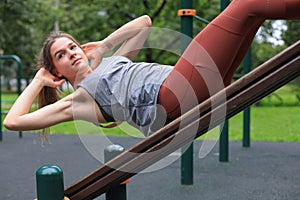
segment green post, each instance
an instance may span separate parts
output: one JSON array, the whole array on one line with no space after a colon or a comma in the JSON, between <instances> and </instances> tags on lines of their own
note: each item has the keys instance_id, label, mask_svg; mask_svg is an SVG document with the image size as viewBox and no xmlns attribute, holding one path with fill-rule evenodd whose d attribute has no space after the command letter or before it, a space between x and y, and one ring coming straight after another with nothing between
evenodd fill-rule
<instances>
[{"instance_id":1,"label":"green post","mask_svg":"<svg viewBox=\"0 0 300 200\"><path fill-rule=\"evenodd\" d=\"M53 165L47 165L40 167L36 172L36 184L37 200L63 200L64 198L64 188L63 173L61 169L57 166Z\"/></svg>"},{"instance_id":2,"label":"green post","mask_svg":"<svg viewBox=\"0 0 300 200\"><path fill-rule=\"evenodd\" d=\"M219 161L222 162L228 162L229 149L228 145L229 147L229 132L229 124L228 120L226 120L221 127L222 127L221 129L219 145ZM221 0L221 12L229 5L230 1L228 0Z\"/></svg>"},{"instance_id":3,"label":"green post","mask_svg":"<svg viewBox=\"0 0 300 200\"><path fill-rule=\"evenodd\" d=\"M21 93L21 86L22 70L22 63L19 57L17 56L13 56L13 58L17 63L18 67L17 74L17 90L19 96ZM19 138L22 138L22 133L23 132L19 131Z\"/></svg>"},{"instance_id":4,"label":"green post","mask_svg":"<svg viewBox=\"0 0 300 200\"><path fill-rule=\"evenodd\" d=\"M0 55L0 60L9 59L15 60L18 66L17 73L17 90L19 96L21 93L21 78L22 64L21 60L18 56L14 55ZM2 123L2 98L1 100L2 94L2 89L1 80L0 82L0 103L1 101L0 108L0 120L1 118L0 127L0 141L4 140L3 139L2 134L3 136ZM2 64L0 61L0 76L1 78L2 68ZM22 138L22 133L23 132L19 131L19 137Z\"/></svg>"},{"instance_id":5,"label":"green post","mask_svg":"<svg viewBox=\"0 0 300 200\"><path fill-rule=\"evenodd\" d=\"M230 1L231 0L221 0L221 7L220 8L221 12L229 5Z\"/></svg>"},{"instance_id":6,"label":"green post","mask_svg":"<svg viewBox=\"0 0 300 200\"><path fill-rule=\"evenodd\" d=\"M245 109L243 113L243 147L250 147L250 107L249 107ZM244 74L247 74L251 69L251 48L250 48L247 53L244 59L243 64L243 70Z\"/></svg>"},{"instance_id":7,"label":"green post","mask_svg":"<svg viewBox=\"0 0 300 200\"><path fill-rule=\"evenodd\" d=\"M117 186L108 190L106 193L106 200L125 200L127 199L126 184L121 184ZM113 144L105 148L104 152L104 156L105 162L107 162L120 154L125 151L125 148L122 146L117 144Z\"/></svg>"},{"instance_id":8,"label":"green post","mask_svg":"<svg viewBox=\"0 0 300 200\"><path fill-rule=\"evenodd\" d=\"M182 148L181 165L181 184L186 185L192 185L193 183L193 143L190 143L188 147ZM193 36L193 16L181 16L181 31L183 35L181 51L183 52L186 48L190 42L191 40L185 38L192 38ZM191 0L181 0L181 9L192 9L193 7L193 1Z\"/></svg>"}]
</instances>

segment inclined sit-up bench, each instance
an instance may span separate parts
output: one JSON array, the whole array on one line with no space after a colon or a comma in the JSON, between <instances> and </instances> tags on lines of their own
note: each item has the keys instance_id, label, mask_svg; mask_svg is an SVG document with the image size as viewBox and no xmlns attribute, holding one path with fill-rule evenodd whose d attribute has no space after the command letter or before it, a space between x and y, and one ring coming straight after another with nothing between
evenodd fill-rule
<instances>
[{"instance_id":1,"label":"inclined sit-up bench","mask_svg":"<svg viewBox=\"0 0 300 200\"><path fill-rule=\"evenodd\" d=\"M65 195L72 200L81 200L92 199L106 192L106 190L117 185L158 161L173 152L197 138L205 133L210 129L218 125L246 108L274 91L300 75L300 40L293 45L229 86L164 127L123 153L90 174L69 187L65 191ZM226 116L219 115L217 114L226 108ZM196 133L190 130L197 129ZM224 100L224 92L227 96ZM178 127L185 127L180 129ZM212 107L212 101L214 106Z\"/></svg>"}]
</instances>

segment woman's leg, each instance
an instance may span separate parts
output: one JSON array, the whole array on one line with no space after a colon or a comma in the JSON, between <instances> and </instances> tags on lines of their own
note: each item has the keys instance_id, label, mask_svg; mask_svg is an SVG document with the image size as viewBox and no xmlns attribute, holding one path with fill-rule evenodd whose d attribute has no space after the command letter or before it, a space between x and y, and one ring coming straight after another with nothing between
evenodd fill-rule
<instances>
[{"instance_id":1,"label":"woman's leg","mask_svg":"<svg viewBox=\"0 0 300 200\"><path fill-rule=\"evenodd\" d=\"M227 85L231 84L232 80L237 68L238 68L246 54L249 49L256 34L259 28L263 22L265 20L260 20L262 21L257 21L257 23L253 25L250 31L246 35L246 37L244 37L244 41L241 43L241 47L239 48L238 53L235 57L234 61L233 62L226 73L223 78L224 84L224 86L229 86Z\"/></svg>"},{"instance_id":2,"label":"woman's leg","mask_svg":"<svg viewBox=\"0 0 300 200\"><path fill-rule=\"evenodd\" d=\"M253 25L249 33L245 34L246 36L244 39L236 57L235 57L234 61L228 70L225 76L224 77L224 85L227 86L231 83L233 77L236 70L242 61L249 48L251 45L257 31L265 19L263 18L262 17L261 21L257 21L257 23ZM279 19L277 18L284 19L300 19L299 12L299 1L295 0L287 0L285 4L286 6L285 10L286 10L283 16L277 15L272 14L269 16L260 11L261 13L257 14L260 16L263 16L269 19L273 18L274 19Z\"/></svg>"},{"instance_id":3,"label":"woman's leg","mask_svg":"<svg viewBox=\"0 0 300 200\"><path fill-rule=\"evenodd\" d=\"M232 75L247 51L256 32L257 28L253 32L253 27L260 26L265 19L286 19L299 17L300 1L296 0L235 0L214 20L196 36L176 64L174 69L162 85L158 98L158 103L162 105L166 110L168 117L173 118L178 117L180 114L195 106L194 100L190 100L190 96L194 94L197 95L198 103L206 99L211 95L223 88L223 79ZM191 87L194 91L189 91Z\"/></svg>"}]
</instances>

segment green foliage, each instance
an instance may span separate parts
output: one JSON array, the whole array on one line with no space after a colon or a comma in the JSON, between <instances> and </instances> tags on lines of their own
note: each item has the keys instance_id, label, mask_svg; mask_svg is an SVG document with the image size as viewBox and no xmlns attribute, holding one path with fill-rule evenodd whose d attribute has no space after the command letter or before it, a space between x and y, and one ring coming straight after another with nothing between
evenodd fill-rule
<instances>
[{"instance_id":1,"label":"green foliage","mask_svg":"<svg viewBox=\"0 0 300 200\"><path fill-rule=\"evenodd\" d=\"M40 48L42 40L41 36L43 31L50 31L51 27L48 22L51 21L51 7L53 6L48 6L48 2L41 0L29 0L25 1L21 0L1 0L0 5L0 26L1 30L0 35L0 49L2 49L6 55L16 55L20 57L22 61L23 65L23 77L29 79L30 74L32 74L31 66L36 60L36 55ZM43 18L42 16L45 16L45 13L50 13L47 17Z\"/></svg>"},{"instance_id":2,"label":"green foliage","mask_svg":"<svg viewBox=\"0 0 300 200\"><path fill-rule=\"evenodd\" d=\"M269 20L264 23L259 32L256 38L259 38L259 40L255 40L252 45L252 69L258 66L274 56L286 48L294 43L299 40L299 34L300 22L291 20L287 21L275 21ZM293 97L300 101L300 80L299 78L289 83L291 89L289 92L295 96ZM273 98L275 98L278 100L282 98L281 93L281 95L273 94ZM274 44L274 40L276 41L282 40L284 44L280 45ZM274 38L273 41L270 41L270 38Z\"/></svg>"},{"instance_id":3,"label":"green foliage","mask_svg":"<svg viewBox=\"0 0 300 200\"><path fill-rule=\"evenodd\" d=\"M287 46L292 45L294 43L299 40L300 21L299 20L295 21L297 20L293 21L286 21L286 24L288 28L288 30L284 32L282 37L285 42Z\"/></svg>"},{"instance_id":4,"label":"green foliage","mask_svg":"<svg viewBox=\"0 0 300 200\"><path fill-rule=\"evenodd\" d=\"M264 41L259 43L255 42L253 43L251 49L252 47L252 64L253 68L254 68L262 64L280 52L285 49L285 46L275 46L270 43L271 42Z\"/></svg>"},{"instance_id":5,"label":"green foliage","mask_svg":"<svg viewBox=\"0 0 300 200\"><path fill-rule=\"evenodd\" d=\"M284 32L283 35L283 39L288 46L293 44L294 43L299 40L299 39L300 21L299 20L295 21L286 21L286 24L288 28L288 31ZM298 78L291 82L292 89L293 88L292 92L294 92L296 97L300 102L300 78Z\"/></svg>"}]
</instances>

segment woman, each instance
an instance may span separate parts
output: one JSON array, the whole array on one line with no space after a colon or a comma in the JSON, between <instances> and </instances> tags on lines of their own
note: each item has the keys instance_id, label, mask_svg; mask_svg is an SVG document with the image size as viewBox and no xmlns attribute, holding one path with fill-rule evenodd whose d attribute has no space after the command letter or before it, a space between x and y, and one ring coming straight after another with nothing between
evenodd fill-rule
<instances>
[{"instance_id":1,"label":"woman","mask_svg":"<svg viewBox=\"0 0 300 200\"><path fill-rule=\"evenodd\" d=\"M151 23L149 16L142 16L126 24L114 32L102 41L88 43L81 47L72 37L66 34L55 35L46 40L42 53L43 57L39 70L33 80L20 96L10 110L4 121L5 127L12 130L29 130L45 128L58 123L74 120L84 120L95 123L104 123L110 121L126 121L142 130L146 136L150 134L168 121L174 119L221 89L225 85L229 85L234 73L248 49L258 29L266 19L300 19L300 0L235 0L201 32L196 36L173 68L152 63L132 63L147 37ZM74 93L58 101L47 93L43 92L44 100L48 99L48 103L40 103L43 107L31 114L29 110L36 97L40 94L43 89L56 88L62 85L66 78L75 89ZM96 67L103 54L122 43L123 43L113 56L102 60L100 66ZM89 58L95 59L92 68L89 67Z\"/></svg>"}]
</instances>

